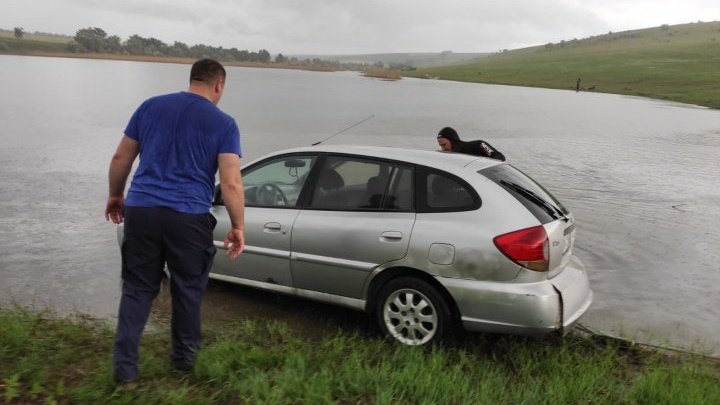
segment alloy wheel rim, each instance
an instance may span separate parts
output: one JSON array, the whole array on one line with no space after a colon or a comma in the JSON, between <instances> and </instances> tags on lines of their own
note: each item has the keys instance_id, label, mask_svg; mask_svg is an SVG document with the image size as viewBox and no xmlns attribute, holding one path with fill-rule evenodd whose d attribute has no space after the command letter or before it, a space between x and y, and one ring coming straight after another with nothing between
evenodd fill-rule
<instances>
[{"instance_id":1,"label":"alloy wheel rim","mask_svg":"<svg viewBox=\"0 0 720 405\"><path fill-rule=\"evenodd\" d=\"M428 297L416 290L410 289L400 289L389 295L383 306L383 316L385 325L390 334L397 340L406 345L421 345L431 340L435 335L437 331L439 320L436 309Z\"/></svg>"}]
</instances>

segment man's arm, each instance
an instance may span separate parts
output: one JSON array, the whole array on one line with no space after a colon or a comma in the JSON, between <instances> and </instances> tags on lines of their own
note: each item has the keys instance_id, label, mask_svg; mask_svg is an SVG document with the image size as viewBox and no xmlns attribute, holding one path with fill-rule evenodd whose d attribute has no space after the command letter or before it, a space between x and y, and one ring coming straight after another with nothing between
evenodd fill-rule
<instances>
[{"instance_id":1,"label":"man's arm","mask_svg":"<svg viewBox=\"0 0 720 405\"><path fill-rule=\"evenodd\" d=\"M139 152L139 143L135 140L127 136L123 136L111 161L109 171L109 194L106 205L105 216L106 220L112 220L113 223L118 224L123 222L124 192L127 179L132 168L133 163Z\"/></svg>"},{"instance_id":2,"label":"man's arm","mask_svg":"<svg viewBox=\"0 0 720 405\"><path fill-rule=\"evenodd\" d=\"M480 144L481 151L488 157L499 160L504 161L506 160L504 155L495 148L488 143L484 141L481 141Z\"/></svg>"},{"instance_id":3,"label":"man's arm","mask_svg":"<svg viewBox=\"0 0 720 405\"><path fill-rule=\"evenodd\" d=\"M242 253L244 246L244 194L239 155L230 153L220 153L218 156L218 164L221 190L224 203L229 215L232 224L224 242L224 246L228 249L227 255L232 260Z\"/></svg>"}]
</instances>

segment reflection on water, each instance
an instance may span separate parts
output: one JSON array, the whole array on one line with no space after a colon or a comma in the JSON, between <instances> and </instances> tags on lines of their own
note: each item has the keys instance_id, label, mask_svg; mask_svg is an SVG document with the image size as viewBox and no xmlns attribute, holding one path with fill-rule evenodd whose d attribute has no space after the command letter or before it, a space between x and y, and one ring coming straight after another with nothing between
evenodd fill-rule
<instances>
[{"instance_id":1,"label":"reflection on water","mask_svg":"<svg viewBox=\"0 0 720 405\"><path fill-rule=\"evenodd\" d=\"M714 178L720 170L720 112L657 101L611 95L425 80L379 81L348 72L324 73L263 69L230 68L226 91L221 107L239 120L245 162L283 147L307 145L327 137L373 114L372 118L327 142L436 148L434 136L441 126L454 126L464 138L483 138L499 148L514 164L544 184L575 214L578 226L577 252L588 268L596 300L582 322L592 328L647 339L666 339L684 347L699 342L720 352L720 311L715 293L720 282L720 191ZM0 212L0 303L16 302L91 313L100 316L114 316L119 295L119 256L113 227L103 221L107 165L129 116L141 101L154 94L184 90L189 69L186 65L28 57L0 56L2 98L0 102L0 166L2 170ZM224 288L211 288L206 306L231 299Z\"/></svg>"}]
</instances>

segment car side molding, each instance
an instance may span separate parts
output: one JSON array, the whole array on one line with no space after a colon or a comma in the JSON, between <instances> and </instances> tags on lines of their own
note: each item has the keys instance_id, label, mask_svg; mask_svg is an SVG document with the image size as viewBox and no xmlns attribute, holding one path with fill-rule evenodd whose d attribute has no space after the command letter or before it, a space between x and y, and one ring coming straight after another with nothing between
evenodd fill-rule
<instances>
[{"instance_id":1,"label":"car side molding","mask_svg":"<svg viewBox=\"0 0 720 405\"><path fill-rule=\"evenodd\" d=\"M235 284L243 285L261 289L300 297L333 304L342 306L361 311L365 311L366 307L366 301L358 299L340 296L336 295L275 284L236 277L218 274L210 272L209 278L217 280L229 282Z\"/></svg>"}]
</instances>

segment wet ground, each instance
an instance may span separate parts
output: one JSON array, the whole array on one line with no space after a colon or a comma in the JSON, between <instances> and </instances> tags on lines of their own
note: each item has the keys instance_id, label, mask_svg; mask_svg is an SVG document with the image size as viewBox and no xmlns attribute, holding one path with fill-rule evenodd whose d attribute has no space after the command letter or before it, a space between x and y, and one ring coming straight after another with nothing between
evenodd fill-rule
<instances>
[{"instance_id":1,"label":"wet ground","mask_svg":"<svg viewBox=\"0 0 720 405\"><path fill-rule=\"evenodd\" d=\"M587 266L596 301L581 321L590 328L652 342L720 352L720 307L716 292L720 281L720 207L720 112L672 103L610 95L421 80L378 81L347 73L321 73L232 68L221 108L237 118L243 134L244 162L283 147L305 145L327 137L374 113L376 117L328 141L335 143L358 143L435 148L434 132L450 124L469 138L483 137L503 152L510 161L550 189L576 216L578 227L577 254ZM0 103L0 303L50 307L59 312L80 311L112 320L119 296L119 256L113 226L103 220L108 161L131 112L146 96L183 89L188 67L181 65L0 56L2 97ZM322 336L328 329L367 331L367 317L353 311L215 282L209 286L203 314L220 321L265 316L279 319L311 336Z\"/></svg>"}]
</instances>

